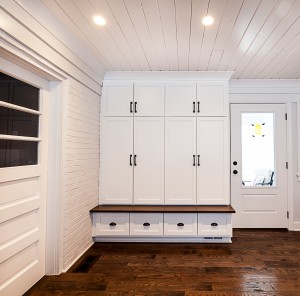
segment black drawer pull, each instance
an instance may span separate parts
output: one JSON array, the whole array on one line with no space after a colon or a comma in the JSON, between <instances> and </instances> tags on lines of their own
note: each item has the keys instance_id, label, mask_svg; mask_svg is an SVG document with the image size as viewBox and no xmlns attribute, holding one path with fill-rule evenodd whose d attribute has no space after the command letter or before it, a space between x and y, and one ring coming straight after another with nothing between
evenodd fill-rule
<instances>
[{"instance_id":1,"label":"black drawer pull","mask_svg":"<svg viewBox=\"0 0 300 296\"><path fill-rule=\"evenodd\" d=\"M195 113L195 102L193 102L193 113Z\"/></svg>"},{"instance_id":2,"label":"black drawer pull","mask_svg":"<svg viewBox=\"0 0 300 296\"><path fill-rule=\"evenodd\" d=\"M109 226L113 226L113 227L117 225L115 222L111 222L110 224L109 222Z\"/></svg>"},{"instance_id":3,"label":"black drawer pull","mask_svg":"<svg viewBox=\"0 0 300 296\"><path fill-rule=\"evenodd\" d=\"M180 222L181 223L177 223L177 226L182 227L184 226L184 223Z\"/></svg>"},{"instance_id":4,"label":"black drawer pull","mask_svg":"<svg viewBox=\"0 0 300 296\"><path fill-rule=\"evenodd\" d=\"M218 223L214 222L210 224L212 225L211 226L215 227L218 226Z\"/></svg>"},{"instance_id":5,"label":"black drawer pull","mask_svg":"<svg viewBox=\"0 0 300 296\"><path fill-rule=\"evenodd\" d=\"M143 226L147 227L151 225L150 224L149 222L145 222L144 224L143 222Z\"/></svg>"},{"instance_id":6,"label":"black drawer pull","mask_svg":"<svg viewBox=\"0 0 300 296\"><path fill-rule=\"evenodd\" d=\"M130 113L133 113L133 102L130 102Z\"/></svg>"}]
</instances>

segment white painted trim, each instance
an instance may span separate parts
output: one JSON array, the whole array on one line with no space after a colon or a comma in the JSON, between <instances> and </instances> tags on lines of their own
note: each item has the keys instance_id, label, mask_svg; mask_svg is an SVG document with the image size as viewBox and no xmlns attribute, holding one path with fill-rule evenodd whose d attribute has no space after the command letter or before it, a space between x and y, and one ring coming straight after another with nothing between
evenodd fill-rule
<instances>
[{"instance_id":1,"label":"white painted trim","mask_svg":"<svg viewBox=\"0 0 300 296\"><path fill-rule=\"evenodd\" d=\"M93 238L95 242L150 242L171 243L231 243L231 237L221 236L211 236L209 237L214 237L211 239L205 239L205 237L184 237L186 236L178 237L168 237L164 236L160 237L136 237L120 236L116 237L106 236L97 236ZM219 238L222 237L222 239L212 239L215 238L215 237Z\"/></svg>"},{"instance_id":2,"label":"white painted trim","mask_svg":"<svg viewBox=\"0 0 300 296\"><path fill-rule=\"evenodd\" d=\"M90 247L95 243L91 242L92 243L88 245L82 253L83 254L78 255L66 268L62 270L63 273L67 272L77 260L79 260L82 255L87 251L88 251Z\"/></svg>"},{"instance_id":3,"label":"white painted trim","mask_svg":"<svg viewBox=\"0 0 300 296\"><path fill-rule=\"evenodd\" d=\"M286 150L287 156L288 165L287 180L287 200L288 204L287 207L289 214L288 224L288 228L289 230L293 230L294 213L294 187L293 185L294 177L293 144L293 131L292 127L293 119L292 113L293 115L293 103L286 103L286 107L287 117L288 118L286 127L287 143L287 152Z\"/></svg>"},{"instance_id":4,"label":"white painted trim","mask_svg":"<svg viewBox=\"0 0 300 296\"><path fill-rule=\"evenodd\" d=\"M298 94L300 89L299 83L299 79L231 79L229 83L230 88L235 89L240 89L238 90L245 89L251 89L253 93L254 89L258 89L261 91L268 88L269 92L274 90L274 92L278 93L278 88L284 88L285 94L287 90L287 89L292 88L292 91L295 91L295 89L298 89ZM248 91L246 92L244 90L244 93L249 93Z\"/></svg>"},{"instance_id":5,"label":"white painted trim","mask_svg":"<svg viewBox=\"0 0 300 296\"><path fill-rule=\"evenodd\" d=\"M63 200L62 195L63 174L62 149L61 151L62 143L63 115L63 87L62 83L56 82L51 82L50 85L49 118L49 139L48 148L49 146L48 161L49 162L48 169L48 190L47 217L46 240L46 266L45 271L47 275L54 275L62 273L63 259Z\"/></svg>"},{"instance_id":6,"label":"white painted trim","mask_svg":"<svg viewBox=\"0 0 300 296\"><path fill-rule=\"evenodd\" d=\"M181 80L196 81L200 80L217 81L221 81L223 80L228 81L234 72L230 71L107 71L104 77L104 80L143 80L166 81L177 81Z\"/></svg>"},{"instance_id":7,"label":"white painted trim","mask_svg":"<svg viewBox=\"0 0 300 296\"><path fill-rule=\"evenodd\" d=\"M37 115L41 115L42 113L39 111L27 108L13 104L2 101L0 101L0 106L24 112Z\"/></svg>"},{"instance_id":8,"label":"white painted trim","mask_svg":"<svg viewBox=\"0 0 300 296\"><path fill-rule=\"evenodd\" d=\"M296 231L300 231L300 222L294 222L293 225L293 229L291 230Z\"/></svg>"},{"instance_id":9,"label":"white painted trim","mask_svg":"<svg viewBox=\"0 0 300 296\"><path fill-rule=\"evenodd\" d=\"M297 105L297 135L298 141L297 145L298 153L297 151L298 158L297 171L297 175L296 175L299 183L300 181L300 103L298 100Z\"/></svg>"},{"instance_id":10,"label":"white painted trim","mask_svg":"<svg viewBox=\"0 0 300 296\"><path fill-rule=\"evenodd\" d=\"M5 140L13 140L24 141L37 142L41 141L41 138L29 137L22 136L8 135L0 134L0 139Z\"/></svg>"}]
</instances>

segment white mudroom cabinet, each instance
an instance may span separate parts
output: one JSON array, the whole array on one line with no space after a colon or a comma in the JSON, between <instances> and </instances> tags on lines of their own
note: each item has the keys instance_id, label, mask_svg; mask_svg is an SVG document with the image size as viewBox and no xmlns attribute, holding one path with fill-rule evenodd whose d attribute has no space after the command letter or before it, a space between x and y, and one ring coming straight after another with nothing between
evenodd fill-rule
<instances>
[{"instance_id":1,"label":"white mudroom cabinet","mask_svg":"<svg viewBox=\"0 0 300 296\"><path fill-rule=\"evenodd\" d=\"M112 238L122 240L130 238L134 240L151 241L165 239L173 241L185 239L189 241L212 241L231 242L231 216L234 211L230 205L229 127L228 80L231 73L167 72L109 72L104 82L101 109L100 178L100 196L98 210L92 210L95 240ZM118 212L123 220L117 222Z\"/></svg>"}]
</instances>

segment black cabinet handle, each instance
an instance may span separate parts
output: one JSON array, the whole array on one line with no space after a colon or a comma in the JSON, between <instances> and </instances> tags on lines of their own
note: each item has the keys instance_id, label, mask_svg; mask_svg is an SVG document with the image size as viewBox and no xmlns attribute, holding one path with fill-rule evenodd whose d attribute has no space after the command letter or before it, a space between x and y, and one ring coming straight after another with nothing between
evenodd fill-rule
<instances>
[{"instance_id":1,"label":"black cabinet handle","mask_svg":"<svg viewBox=\"0 0 300 296\"><path fill-rule=\"evenodd\" d=\"M200 113L200 102L197 102L197 112Z\"/></svg>"},{"instance_id":2,"label":"black cabinet handle","mask_svg":"<svg viewBox=\"0 0 300 296\"><path fill-rule=\"evenodd\" d=\"M194 154L193 156L193 166L197 165L196 164L196 159Z\"/></svg>"},{"instance_id":3,"label":"black cabinet handle","mask_svg":"<svg viewBox=\"0 0 300 296\"><path fill-rule=\"evenodd\" d=\"M137 113L137 102L135 102L135 108L134 112Z\"/></svg>"},{"instance_id":4,"label":"black cabinet handle","mask_svg":"<svg viewBox=\"0 0 300 296\"><path fill-rule=\"evenodd\" d=\"M133 113L133 102L130 102L130 113Z\"/></svg>"},{"instance_id":5,"label":"black cabinet handle","mask_svg":"<svg viewBox=\"0 0 300 296\"><path fill-rule=\"evenodd\" d=\"M184 226L184 223L180 222L181 223L177 223L177 226L182 227Z\"/></svg>"},{"instance_id":6,"label":"black cabinet handle","mask_svg":"<svg viewBox=\"0 0 300 296\"><path fill-rule=\"evenodd\" d=\"M233 174L236 174L234 175L238 174L238 171L237 170L233 170Z\"/></svg>"},{"instance_id":7,"label":"black cabinet handle","mask_svg":"<svg viewBox=\"0 0 300 296\"><path fill-rule=\"evenodd\" d=\"M198 161L197 165L200 166L200 155L197 155L197 163Z\"/></svg>"},{"instance_id":8,"label":"black cabinet handle","mask_svg":"<svg viewBox=\"0 0 300 296\"><path fill-rule=\"evenodd\" d=\"M136 158L137 160L137 155L134 155L134 166L138 165L137 164Z\"/></svg>"},{"instance_id":9,"label":"black cabinet handle","mask_svg":"<svg viewBox=\"0 0 300 296\"><path fill-rule=\"evenodd\" d=\"M115 222L111 222L110 224L109 222L109 226L113 226L113 227L117 225Z\"/></svg>"},{"instance_id":10,"label":"black cabinet handle","mask_svg":"<svg viewBox=\"0 0 300 296\"><path fill-rule=\"evenodd\" d=\"M235 165L237 165L237 161L233 161L233 165L237 166Z\"/></svg>"},{"instance_id":11,"label":"black cabinet handle","mask_svg":"<svg viewBox=\"0 0 300 296\"><path fill-rule=\"evenodd\" d=\"M211 226L215 227L218 226L218 223L214 222L210 224L212 225Z\"/></svg>"},{"instance_id":12,"label":"black cabinet handle","mask_svg":"<svg viewBox=\"0 0 300 296\"><path fill-rule=\"evenodd\" d=\"M130 166L132 166L132 154L130 154Z\"/></svg>"},{"instance_id":13,"label":"black cabinet handle","mask_svg":"<svg viewBox=\"0 0 300 296\"><path fill-rule=\"evenodd\" d=\"M143 222L143 226L147 227L151 225L150 224L149 222L145 222L144 224Z\"/></svg>"},{"instance_id":14,"label":"black cabinet handle","mask_svg":"<svg viewBox=\"0 0 300 296\"><path fill-rule=\"evenodd\" d=\"M193 102L193 113L195 113L195 102Z\"/></svg>"}]
</instances>

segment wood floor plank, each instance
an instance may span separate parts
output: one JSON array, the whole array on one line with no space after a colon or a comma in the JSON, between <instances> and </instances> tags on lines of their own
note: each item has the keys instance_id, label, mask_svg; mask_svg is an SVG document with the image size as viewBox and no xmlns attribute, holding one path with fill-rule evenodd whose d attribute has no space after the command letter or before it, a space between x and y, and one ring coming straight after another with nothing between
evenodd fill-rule
<instances>
[{"instance_id":1,"label":"wood floor plank","mask_svg":"<svg viewBox=\"0 0 300 296\"><path fill-rule=\"evenodd\" d=\"M160 296L273 296L300 296L300 232L291 232L279 230L239 229L234 229L233 244L204 244L190 243L186 244L142 243L95 243L70 269L67 273L56 276L46 276L27 292L24 296L54 295L127 296L135 295Z\"/></svg>"}]
</instances>

